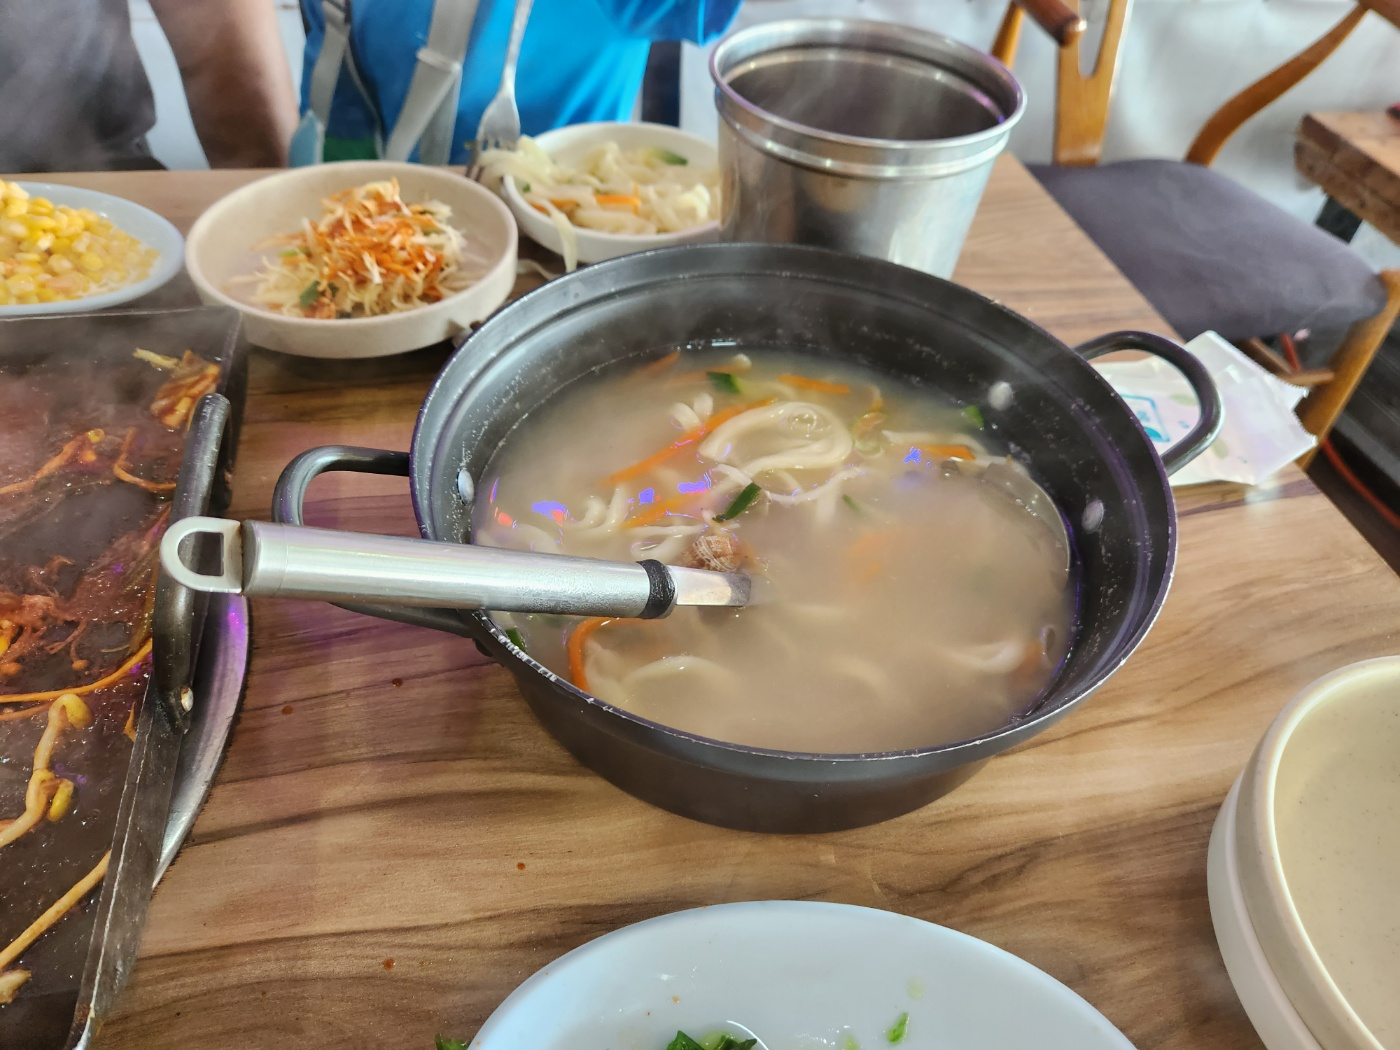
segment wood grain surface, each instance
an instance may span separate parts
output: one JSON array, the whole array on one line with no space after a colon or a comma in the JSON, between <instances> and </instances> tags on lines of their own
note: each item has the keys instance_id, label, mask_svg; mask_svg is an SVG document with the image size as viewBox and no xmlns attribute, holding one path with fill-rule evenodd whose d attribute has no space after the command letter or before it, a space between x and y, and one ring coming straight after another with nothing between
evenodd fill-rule
<instances>
[{"instance_id":1,"label":"wood grain surface","mask_svg":"<svg viewBox=\"0 0 1400 1050\"><path fill-rule=\"evenodd\" d=\"M645 806L583 769L535 724L507 675L461 640L302 602L255 603L252 679L224 768L190 841L156 893L134 977L98 1043L100 1050L294 1048L323 1044L427 1050L437 1032L467 1039L517 983L557 955L623 925L683 907L749 899L825 899L897 910L970 933L1018 954L1076 989L1142 1048L1253 1048L1260 1045L1232 990L1214 941L1206 899L1205 848L1218 806L1264 728L1295 690L1348 662L1400 650L1400 582L1325 499L1292 467L1264 489L1215 485L1180 493L1181 541L1176 581L1159 622L1138 654L1080 710L928 808L876 827L814 837L770 837L711 828ZM957 277L1025 314L1070 343L1130 325L1167 331L1161 320L1011 157L998 162ZM341 442L406 449L419 400L445 353L436 349L382 362L342 364L258 353L237 471L235 514L266 518L274 478L291 457L311 445ZM330 476L313 486L308 517L318 525L409 534L415 530L402 481ZM185 226L203 206L250 175L223 172L62 177L146 202Z\"/></svg>"},{"instance_id":2,"label":"wood grain surface","mask_svg":"<svg viewBox=\"0 0 1400 1050\"><path fill-rule=\"evenodd\" d=\"M1384 112L1308 113L1300 123L1295 143L1295 162L1298 170L1346 208L1384 233L1393 241L1400 243L1400 120Z\"/></svg>"}]
</instances>

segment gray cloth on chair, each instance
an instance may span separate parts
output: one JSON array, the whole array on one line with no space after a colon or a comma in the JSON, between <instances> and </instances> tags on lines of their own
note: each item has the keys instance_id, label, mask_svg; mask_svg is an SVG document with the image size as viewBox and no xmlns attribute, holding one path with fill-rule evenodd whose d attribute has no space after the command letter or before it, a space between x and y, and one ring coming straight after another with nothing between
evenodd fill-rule
<instances>
[{"instance_id":1,"label":"gray cloth on chair","mask_svg":"<svg viewBox=\"0 0 1400 1050\"><path fill-rule=\"evenodd\" d=\"M1379 311L1385 303L1385 288L1370 266L1338 238L1294 217L1228 178L1204 167L1179 161L1146 159L1086 167L1031 166L1031 172L1184 339L1211 329L1232 340L1295 332L1304 328L1340 328Z\"/></svg>"}]
</instances>

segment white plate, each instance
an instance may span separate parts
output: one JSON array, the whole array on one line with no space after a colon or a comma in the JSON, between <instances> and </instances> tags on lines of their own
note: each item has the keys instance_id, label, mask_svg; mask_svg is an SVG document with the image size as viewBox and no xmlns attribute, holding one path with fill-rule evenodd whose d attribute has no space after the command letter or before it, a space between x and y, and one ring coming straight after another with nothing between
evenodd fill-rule
<instances>
[{"instance_id":1,"label":"white plate","mask_svg":"<svg viewBox=\"0 0 1400 1050\"><path fill-rule=\"evenodd\" d=\"M489 315L507 299L514 285L517 254L517 227L499 198L458 172L415 164L381 161L353 161L315 165L278 173L242 187L208 207L190 230L186 254L187 269L199 295L207 303L234 307L243 314L245 334L254 345L297 355L321 358L371 358L413 351L450 338ZM257 272L264 254L255 247L276 236L298 229L303 219L321 215L321 200L334 192L397 177L404 201L415 203L435 198L452 208L451 221L488 261L485 274L469 287L435 303L388 315L341 319L318 319L283 315L252 304L245 296L250 286L238 286L234 280Z\"/></svg>"},{"instance_id":2,"label":"white plate","mask_svg":"<svg viewBox=\"0 0 1400 1050\"><path fill-rule=\"evenodd\" d=\"M692 166L717 167L717 148L711 143L670 126L646 123L598 122L566 126L542 134L534 140L551 157L568 162L578 161L589 149L609 141L616 141L623 150L650 146L667 149L687 158ZM578 240L578 255L580 263L593 263L637 252L673 245L710 242L717 239L719 224L716 220L682 231L650 235L614 234L575 227ZM533 240L557 254L563 255L562 238L550 219L526 203L511 176L503 180L502 193L522 230Z\"/></svg>"},{"instance_id":3,"label":"white plate","mask_svg":"<svg viewBox=\"0 0 1400 1050\"><path fill-rule=\"evenodd\" d=\"M144 280L104 293L74 300L51 303L0 306L0 318L94 311L129 302L168 283L183 267L184 242L178 230L169 222L150 210L125 199L93 190L58 184L19 181L18 185L33 197L44 197L56 204L78 209L86 208L109 220L116 226L159 253L148 276Z\"/></svg>"},{"instance_id":4,"label":"white plate","mask_svg":"<svg viewBox=\"0 0 1400 1050\"><path fill-rule=\"evenodd\" d=\"M1132 1045L1112 1024L1070 989L1026 962L975 938L904 915L846 905L787 900L713 906L663 916L608 934L565 955L530 978L495 1011L470 1045L477 1050L662 1050L679 1029L698 1039L728 1021L743 1025L764 1040L769 1050L841 1050L848 1035L865 1050L890 1045L886 1034L902 1013L909 1014L901 1050L1130 1050Z\"/></svg>"},{"instance_id":5,"label":"white plate","mask_svg":"<svg viewBox=\"0 0 1400 1050\"><path fill-rule=\"evenodd\" d=\"M1245 1010L1267 1050L1321 1050L1320 1045L1298 1014L1270 966L1250 919L1241 885L1237 849L1237 811L1240 783L1237 778L1219 812L1210 838L1207 875L1209 904L1214 930L1228 975Z\"/></svg>"}]
</instances>

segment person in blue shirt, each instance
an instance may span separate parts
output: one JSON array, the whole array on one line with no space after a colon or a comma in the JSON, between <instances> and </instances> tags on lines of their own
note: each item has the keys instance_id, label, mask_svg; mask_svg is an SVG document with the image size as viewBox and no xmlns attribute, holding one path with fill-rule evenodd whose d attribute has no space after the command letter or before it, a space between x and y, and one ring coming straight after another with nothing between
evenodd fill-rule
<instances>
[{"instance_id":1,"label":"person in blue shirt","mask_svg":"<svg viewBox=\"0 0 1400 1050\"><path fill-rule=\"evenodd\" d=\"M535 0L522 44L515 86L523 134L532 135L563 125L601 120L630 120L652 42L686 40L703 44L723 32L734 18L742 0ZM339 77L325 130L324 160L374 157L376 140L394 126L407 94L418 51L426 42L434 0L354 0L348 49L361 85L351 76ZM515 0L480 0L465 57L450 162L466 163L480 116L498 89ZM325 34L323 0L301 0L307 35L302 91L302 111L308 108L312 71Z\"/></svg>"}]
</instances>

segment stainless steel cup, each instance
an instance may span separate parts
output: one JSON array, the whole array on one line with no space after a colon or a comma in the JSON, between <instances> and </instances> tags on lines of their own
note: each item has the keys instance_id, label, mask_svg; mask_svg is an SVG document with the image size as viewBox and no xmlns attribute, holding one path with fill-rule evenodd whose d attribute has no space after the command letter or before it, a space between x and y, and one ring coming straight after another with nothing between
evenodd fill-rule
<instances>
[{"instance_id":1,"label":"stainless steel cup","mask_svg":"<svg viewBox=\"0 0 1400 1050\"><path fill-rule=\"evenodd\" d=\"M947 37L903 26L866 21L811 19L761 24L731 35L718 45L710 62L721 120L719 146L722 181L722 239L810 244L879 257L942 277L950 277L995 159L1025 107L1022 89L1006 68L987 55Z\"/></svg>"}]
</instances>

